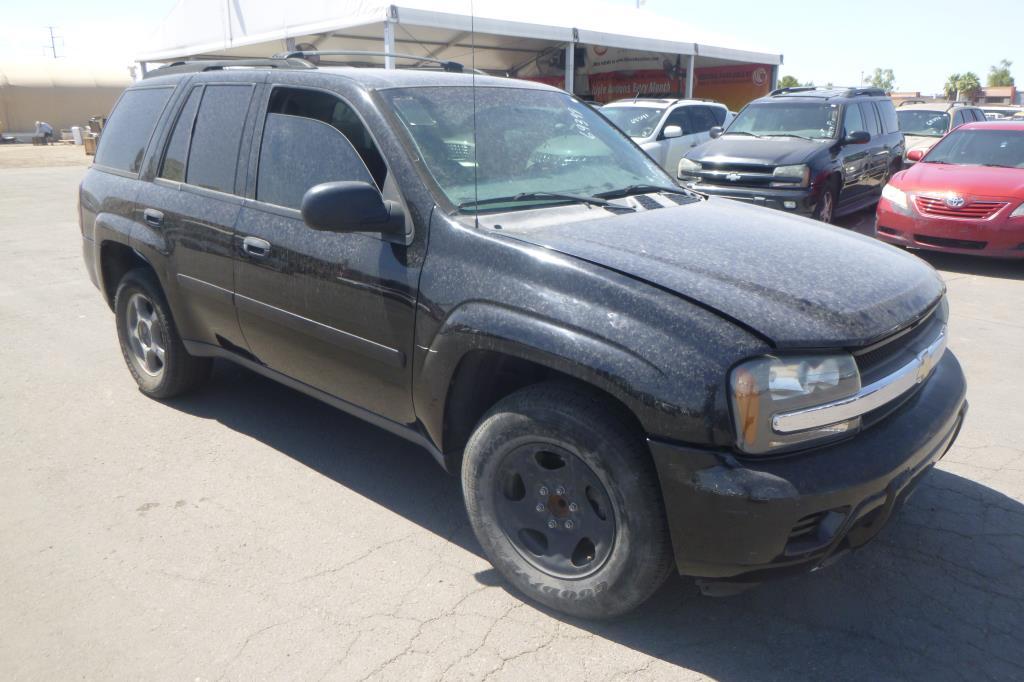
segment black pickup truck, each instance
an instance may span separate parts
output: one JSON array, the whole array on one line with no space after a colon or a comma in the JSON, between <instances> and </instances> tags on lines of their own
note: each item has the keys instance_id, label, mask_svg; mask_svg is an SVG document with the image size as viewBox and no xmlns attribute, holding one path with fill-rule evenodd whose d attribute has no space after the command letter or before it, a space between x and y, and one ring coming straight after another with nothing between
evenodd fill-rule
<instances>
[{"instance_id":1,"label":"black pickup truck","mask_svg":"<svg viewBox=\"0 0 1024 682\"><path fill-rule=\"evenodd\" d=\"M815 222L682 189L636 146L588 106L560 90L533 83L442 70L317 67L295 56L254 64L196 62L169 66L128 89L117 103L79 192L84 258L90 276L113 310L124 359L144 395L163 400L198 387L208 376L212 358L228 359L416 442L461 480L471 525L494 566L525 595L565 613L609 617L640 605L674 569L718 594L777 575L818 568L873 537L923 474L951 447L966 411L964 373L946 346L947 307L942 279L922 260L874 240Z\"/></svg>"}]
</instances>

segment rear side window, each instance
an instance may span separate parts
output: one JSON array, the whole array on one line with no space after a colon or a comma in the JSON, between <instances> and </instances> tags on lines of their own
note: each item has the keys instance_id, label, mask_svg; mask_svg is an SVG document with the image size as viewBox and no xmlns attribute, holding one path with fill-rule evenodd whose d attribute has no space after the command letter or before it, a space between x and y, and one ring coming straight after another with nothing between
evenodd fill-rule
<instances>
[{"instance_id":1,"label":"rear side window","mask_svg":"<svg viewBox=\"0 0 1024 682\"><path fill-rule=\"evenodd\" d=\"M712 108L704 106L689 107L692 121L694 126L693 132L697 133L706 132L720 123L714 115ZM722 119L724 121L724 112Z\"/></svg>"},{"instance_id":2,"label":"rear side window","mask_svg":"<svg viewBox=\"0 0 1024 682\"><path fill-rule=\"evenodd\" d=\"M876 101L882 124L882 130L886 133L898 132L899 126L895 108L890 99Z\"/></svg>"},{"instance_id":3,"label":"rear side window","mask_svg":"<svg viewBox=\"0 0 1024 682\"><path fill-rule=\"evenodd\" d=\"M962 125L966 122L965 118L965 114L964 110L958 110L954 116L953 127L958 127Z\"/></svg>"},{"instance_id":4,"label":"rear side window","mask_svg":"<svg viewBox=\"0 0 1024 682\"><path fill-rule=\"evenodd\" d=\"M869 102L861 102L860 107L866 131L873 136L881 134L880 124L875 106Z\"/></svg>"},{"instance_id":5,"label":"rear side window","mask_svg":"<svg viewBox=\"0 0 1024 682\"><path fill-rule=\"evenodd\" d=\"M134 173L138 173L141 167L145 151L158 119L174 89L170 87L133 89L124 92L103 131L95 160L96 164Z\"/></svg>"},{"instance_id":6,"label":"rear side window","mask_svg":"<svg viewBox=\"0 0 1024 682\"><path fill-rule=\"evenodd\" d=\"M179 182L183 182L185 178L185 169L194 122L202 91L201 87L193 88L180 112L166 150L160 173L160 177Z\"/></svg>"},{"instance_id":7,"label":"rear side window","mask_svg":"<svg viewBox=\"0 0 1024 682\"><path fill-rule=\"evenodd\" d=\"M716 122L715 125L720 126L724 125L727 116L728 110L723 107L713 106L715 107L708 107L712 114Z\"/></svg>"},{"instance_id":8,"label":"rear side window","mask_svg":"<svg viewBox=\"0 0 1024 682\"><path fill-rule=\"evenodd\" d=\"M253 88L247 85L206 85L195 123L187 166L186 183L228 193L233 193L240 145L245 120Z\"/></svg>"}]
</instances>

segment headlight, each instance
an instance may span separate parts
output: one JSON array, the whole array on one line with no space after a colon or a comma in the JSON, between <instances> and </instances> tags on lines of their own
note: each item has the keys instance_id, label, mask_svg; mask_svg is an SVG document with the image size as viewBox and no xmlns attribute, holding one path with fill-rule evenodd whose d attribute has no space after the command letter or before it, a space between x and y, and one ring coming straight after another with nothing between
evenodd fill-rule
<instances>
[{"instance_id":1,"label":"headlight","mask_svg":"<svg viewBox=\"0 0 1024 682\"><path fill-rule=\"evenodd\" d=\"M892 183L889 183L884 186L881 194L882 198L887 200L894 205L904 210L904 211L908 209L908 203L907 194L893 185Z\"/></svg>"},{"instance_id":2,"label":"headlight","mask_svg":"<svg viewBox=\"0 0 1024 682\"><path fill-rule=\"evenodd\" d=\"M810 173L810 169L806 164L797 165L779 166L774 169L773 173L773 177L782 180L779 182L771 182L769 186L776 187L805 187L809 185Z\"/></svg>"},{"instance_id":3,"label":"headlight","mask_svg":"<svg viewBox=\"0 0 1024 682\"><path fill-rule=\"evenodd\" d=\"M677 172L677 177L679 178L688 177L697 172L701 171L702 167L700 163L691 160L683 157L679 162Z\"/></svg>"},{"instance_id":4,"label":"headlight","mask_svg":"<svg viewBox=\"0 0 1024 682\"><path fill-rule=\"evenodd\" d=\"M1010 217L1024 217L1024 202L1010 214Z\"/></svg>"},{"instance_id":5,"label":"headlight","mask_svg":"<svg viewBox=\"0 0 1024 682\"><path fill-rule=\"evenodd\" d=\"M849 354L809 355L798 356L767 356L747 361L739 365L732 371L730 379L732 408L738 448L747 453L762 454L785 449L809 442L835 438L859 427L860 417L815 429L791 433L778 433L773 429L772 420L776 414L818 406L855 395L861 390L860 375L853 357Z\"/></svg>"}]
</instances>

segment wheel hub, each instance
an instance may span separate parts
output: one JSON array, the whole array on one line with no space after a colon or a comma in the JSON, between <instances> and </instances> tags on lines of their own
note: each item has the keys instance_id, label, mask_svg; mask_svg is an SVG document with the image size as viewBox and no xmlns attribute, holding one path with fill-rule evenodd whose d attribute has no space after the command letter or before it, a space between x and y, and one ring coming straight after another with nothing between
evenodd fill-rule
<instances>
[{"instance_id":1,"label":"wheel hub","mask_svg":"<svg viewBox=\"0 0 1024 682\"><path fill-rule=\"evenodd\" d=\"M166 353L166 335L161 321L151 300L141 293L134 293L128 301L125 320L130 355L140 370L153 377L159 377L164 370Z\"/></svg>"}]
</instances>

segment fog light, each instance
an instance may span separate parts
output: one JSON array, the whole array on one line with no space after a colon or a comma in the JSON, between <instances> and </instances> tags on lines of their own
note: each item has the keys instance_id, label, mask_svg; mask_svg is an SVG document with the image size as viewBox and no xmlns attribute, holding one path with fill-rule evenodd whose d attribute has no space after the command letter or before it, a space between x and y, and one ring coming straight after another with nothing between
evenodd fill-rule
<instances>
[{"instance_id":1,"label":"fog light","mask_svg":"<svg viewBox=\"0 0 1024 682\"><path fill-rule=\"evenodd\" d=\"M783 204L784 208L789 209L795 209L797 205L798 204L794 201L784 201Z\"/></svg>"}]
</instances>

